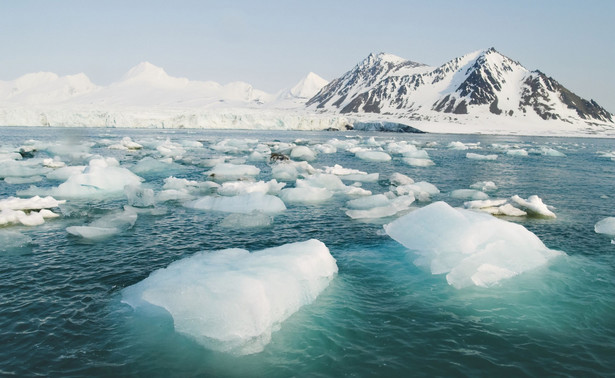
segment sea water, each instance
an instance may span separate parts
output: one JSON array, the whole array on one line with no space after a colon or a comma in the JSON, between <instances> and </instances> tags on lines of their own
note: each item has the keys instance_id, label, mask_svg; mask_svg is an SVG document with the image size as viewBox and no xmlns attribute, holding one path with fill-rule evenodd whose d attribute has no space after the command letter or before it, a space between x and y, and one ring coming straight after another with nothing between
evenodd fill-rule
<instances>
[{"instance_id":1,"label":"sea water","mask_svg":"<svg viewBox=\"0 0 615 378\"><path fill-rule=\"evenodd\" d=\"M387 141L410 141L427 152L434 165L409 165L396 155L390 161L362 160L350 151L338 148L335 153L320 153L308 163L318 170L337 165L380 175L377 181L360 183L360 187L375 194L388 192L390 174L397 172L435 185L441 191L425 202L415 201L407 212L438 200L460 207L465 201L450 194L480 181L493 181L499 189L488 194L493 198L539 196L558 217L502 217L532 231L548 248L565 253L544 265L487 287L472 286L459 289L448 284L445 277L415 263L417 255L389 237L382 228L405 213L378 219L352 219L345 213L347 198L339 195L314 203L287 203L287 210L248 221L240 215L194 209L179 201L160 202L139 212L133 226L101 239L83 239L69 233L66 228L87 225L122 210L135 191L120 195L70 199L54 211L62 216L35 227L4 226L0 254L0 375L99 376L469 376L502 374L520 376L606 376L615 372L615 248L609 236L594 233L594 224L615 214L615 162L609 157L615 148L613 140L507 136L312 132L18 128L1 128L0 137L1 151L18 151L23 145L48 144L46 149L34 152L33 159L58 157L69 165L85 165L95 157L113 158L145 179L142 185L158 194L169 176L201 182L207 180L208 160L222 156L259 167L258 180L271 180L271 164L265 160L252 162L243 148L212 150L219 142L249 139L312 146L332 140L355 140L366 146ZM272 334L270 342L259 353L235 354L209 349L174 328L173 318L163 309L144 314L123 302L123 290L146 279L152 272L199 253L234 248L256 251L314 239L325 243L340 270L318 297L283 321ZM39 182L0 181L0 200L30 189L31 184L43 189L60 185L42 174ZM108 148L128 135L144 149L122 150ZM495 160L476 160L467 153L498 156ZM183 141L184 151L168 153L170 147ZM451 148L457 141L471 147L467 150ZM523 149L530 154L506 152Z\"/></svg>"}]
</instances>

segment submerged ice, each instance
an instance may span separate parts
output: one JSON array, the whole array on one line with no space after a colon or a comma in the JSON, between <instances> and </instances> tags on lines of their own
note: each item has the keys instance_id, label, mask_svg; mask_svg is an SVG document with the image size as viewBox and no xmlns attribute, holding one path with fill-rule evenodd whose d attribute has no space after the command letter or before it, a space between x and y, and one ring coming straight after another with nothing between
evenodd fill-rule
<instances>
[{"instance_id":1,"label":"submerged ice","mask_svg":"<svg viewBox=\"0 0 615 378\"><path fill-rule=\"evenodd\" d=\"M312 303L329 284L338 270L335 260L322 242L314 239L306 241L288 244L251 253L242 249L229 249L212 252L202 252L175 262L167 267L153 272L148 278L123 290L121 299L133 308L146 310L153 306L165 309L172 317L175 330L193 339L209 349L236 354L249 354L261 352L271 340L272 332L276 331L284 321L303 306Z\"/></svg>"},{"instance_id":2,"label":"submerged ice","mask_svg":"<svg viewBox=\"0 0 615 378\"><path fill-rule=\"evenodd\" d=\"M408 214L384 226L387 234L417 255L415 264L430 269L432 274L446 274L447 283L457 288L461 288L474 285L484 287L493 286L501 281L546 264L549 260L564 253L547 248L537 236L520 225L495 218L491 215L463 209L456 209L443 202L436 202Z\"/></svg>"}]
</instances>

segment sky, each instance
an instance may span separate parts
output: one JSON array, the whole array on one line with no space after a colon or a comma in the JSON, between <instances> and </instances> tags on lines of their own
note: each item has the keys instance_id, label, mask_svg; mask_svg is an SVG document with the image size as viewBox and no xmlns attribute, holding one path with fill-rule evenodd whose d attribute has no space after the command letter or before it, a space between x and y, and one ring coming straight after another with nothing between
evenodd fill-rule
<instances>
[{"instance_id":1,"label":"sky","mask_svg":"<svg viewBox=\"0 0 615 378\"><path fill-rule=\"evenodd\" d=\"M314 72L328 80L341 76L371 53L386 52L411 60L436 66L469 52L492 47L531 70L539 69L582 97L594 100L611 112L615 112L615 21L615 0L534 0L498 1L470 0L392 1L279 0L274 1L120 0L7 0L0 2L0 80L12 80L26 73L44 71L65 75L83 72L97 85L106 85L119 80L132 67L144 61L163 67L169 75L203 81L212 80L224 84L234 81L246 81L256 88L272 93L294 85L309 72Z\"/></svg>"}]
</instances>

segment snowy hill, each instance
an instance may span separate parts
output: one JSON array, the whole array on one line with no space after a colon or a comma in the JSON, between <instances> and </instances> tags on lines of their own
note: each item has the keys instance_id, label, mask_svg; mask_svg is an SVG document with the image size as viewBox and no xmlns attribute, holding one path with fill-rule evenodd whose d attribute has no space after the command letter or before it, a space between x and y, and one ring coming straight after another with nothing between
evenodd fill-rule
<instances>
[{"instance_id":1,"label":"snowy hill","mask_svg":"<svg viewBox=\"0 0 615 378\"><path fill-rule=\"evenodd\" d=\"M81 73L74 75L70 75L61 77L54 73L44 72L38 72L24 75L12 81L0 81L0 101L6 103L24 105L32 105L65 102L80 96L84 94L96 91L99 87L93 84L85 74Z\"/></svg>"},{"instance_id":2,"label":"snowy hill","mask_svg":"<svg viewBox=\"0 0 615 378\"><path fill-rule=\"evenodd\" d=\"M539 71L530 71L518 63L504 56L492 48L487 50L474 52L452 60L439 67L431 67L387 54L372 54L340 78L334 80L307 102L308 108L346 114L366 114L373 113L405 120L475 122L477 117L481 120L503 118L509 118L526 121L557 120L569 123L613 123L613 116L595 102L582 99Z\"/></svg>"}]
</instances>

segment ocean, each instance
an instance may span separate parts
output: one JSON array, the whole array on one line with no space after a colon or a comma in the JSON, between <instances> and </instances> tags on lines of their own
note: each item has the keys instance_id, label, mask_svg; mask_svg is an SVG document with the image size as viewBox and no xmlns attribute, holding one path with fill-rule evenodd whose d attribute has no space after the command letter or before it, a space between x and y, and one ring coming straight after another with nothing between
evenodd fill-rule
<instances>
[{"instance_id":1,"label":"ocean","mask_svg":"<svg viewBox=\"0 0 615 378\"><path fill-rule=\"evenodd\" d=\"M321 152L309 163L315 170L338 165L368 173L379 173L379 179L355 185L376 194L390 191L389 177L396 172L436 185L440 192L395 215L382 218L352 219L345 212L349 198L336 192L331 198L315 203L286 203L287 209L271 216L271 222L258 227L232 226L228 213L187 208L181 200L159 201L140 214L132 227L99 241L79 238L66 232L67 227L85 225L128 204L126 195L73 198L52 210L61 216L37 226L7 225L0 228L0 354L0 376L196 376L229 377L342 376L613 376L615 369L615 247L611 237L594 232L594 225L603 218L615 216L615 144L612 139L348 132L316 132L32 128L0 127L0 152L5 154L3 177L41 176L37 182L0 181L0 200L28 192L31 185L41 188L56 187L64 181L47 178L50 169L42 169L41 158L55 158L69 165L85 165L94 157L113 158L145 179L142 185L159 194L169 176L202 182L208 180L209 162L216 157L259 167L255 180L271 180L271 162L251 155L258 146L288 143L310 147L336 140L336 151ZM175 331L173 316L164 310L144 314L123 302L123 290L146 279L152 272L199 253L234 248L256 251L311 239L323 241L336 261L339 271L316 299L300 308L280 324L274 324L271 338L262 351L246 355L209 349L190 335ZM492 285L457 288L449 284L444 274L435 274L416 262L417 254L390 238L382 227L406 213L438 201L462 208L466 199L452 197L450 193L482 181L494 181L498 190L488 193L491 198L539 196L558 217L500 217L530 230L550 249L564 252L545 264ZM427 152L434 166L412 166L393 153L390 161L360 160L351 148L338 147L348 143L375 150L391 142L411 144ZM23 146L37 147L23 150L22 169L31 169L28 174L15 173L7 162ZM127 136L144 148L133 150L109 148ZM144 158L165 158L165 165L139 166ZM11 234L1 235L13 230L28 238L26 243L14 243ZM498 155L493 161L468 158L467 154ZM508 150L528 150L527 156L508 154ZM468 150L453 149L460 141Z\"/></svg>"}]
</instances>

